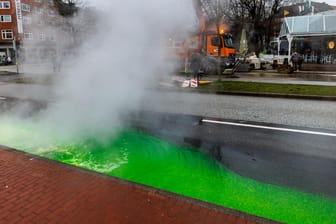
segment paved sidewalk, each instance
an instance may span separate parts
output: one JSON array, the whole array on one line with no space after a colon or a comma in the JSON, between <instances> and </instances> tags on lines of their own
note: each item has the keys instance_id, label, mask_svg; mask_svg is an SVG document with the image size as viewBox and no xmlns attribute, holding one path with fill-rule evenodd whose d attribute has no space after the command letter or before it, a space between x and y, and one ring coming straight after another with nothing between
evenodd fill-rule
<instances>
[{"instance_id":1,"label":"paved sidewalk","mask_svg":"<svg viewBox=\"0 0 336 224\"><path fill-rule=\"evenodd\" d=\"M55 73L53 70L53 64L51 63L44 63L42 64L28 64L12 65L0 66L0 72L5 73L3 72L13 73L17 73L18 70L20 74L33 74L38 75L51 74Z\"/></svg>"},{"instance_id":2,"label":"paved sidewalk","mask_svg":"<svg viewBox=\"0 0 336 224\"><path fill-rule=\"evenodd\" d=\"M224 224L243 223L247 224L258 223L276 223L267 220L229 209L217 206L136 184L81 169L5 148L0 148L0 223L36 223L40 224L47 223L67 223L71 224L82 223L100 223L174 223L215 223Z\"/></svg>"}]
</instances>

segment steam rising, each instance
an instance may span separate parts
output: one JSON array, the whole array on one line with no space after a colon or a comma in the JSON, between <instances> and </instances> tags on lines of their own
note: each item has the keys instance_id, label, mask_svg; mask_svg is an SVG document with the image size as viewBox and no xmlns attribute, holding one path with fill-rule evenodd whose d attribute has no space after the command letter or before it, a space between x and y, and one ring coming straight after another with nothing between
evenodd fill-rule
<instances>
[{"instance_id":1,"label":"steam rising","mask_svg":"<svg viewBox=\"0 0 336 224\"><path fill-rule=\"evenodd\" d=\"M166 60L165 45L171 33L185 31L193 22L193 14L191 2L176 0L150 0L136 1L99 1L95 2L91 1L91 5L104 6L100 13L96 30L89 40L81 47L74 61L63 61L61 78L55 83L54 90L57 98L52 105L43 113L42 121L46 123L46 128L52 124L52 133L61 133L65 135L104 134L121 125L120 116L130 110L137 109L141 98L149 96L145 91L155 86L157 79L172 72L172 68Z\"/></svg>"}]
</instances>

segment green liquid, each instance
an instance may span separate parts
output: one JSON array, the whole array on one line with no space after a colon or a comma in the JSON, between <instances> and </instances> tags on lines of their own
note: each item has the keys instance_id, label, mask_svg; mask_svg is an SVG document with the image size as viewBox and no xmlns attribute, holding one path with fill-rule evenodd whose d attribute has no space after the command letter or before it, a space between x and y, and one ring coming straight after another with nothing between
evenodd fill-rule
<instances>
[{"instance_id":1,"label":"green liquid","mask_svg":"<svg viewBox=\"0 0 336 224\"><path fill-rule=\"evenodd\" d=\"M0 130L0 144L26 151L66 163L136 182L219 205L228 207L259 216L287 223L335 223L336 217L336 200L309 194L286 188L263 183L239 176L225 169L203 153L195 149L177 147L162 140L144 133L131 130L123 131L107 140L99 141L94 138L70 142L66 141L62 142L49 139L51 145L43 143L39 144L33 143L33 140L46 138L45 133L36 127L24 125L18 128L10 123L4 125L3 121Z\"/></svg>"}]
</instances>

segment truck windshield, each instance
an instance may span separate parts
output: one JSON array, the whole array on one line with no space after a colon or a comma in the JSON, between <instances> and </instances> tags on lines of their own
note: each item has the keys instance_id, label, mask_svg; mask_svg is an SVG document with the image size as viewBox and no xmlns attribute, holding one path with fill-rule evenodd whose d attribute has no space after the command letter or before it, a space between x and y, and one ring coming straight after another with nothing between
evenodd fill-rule
<instances>
[{"instance_id":1,"label":"truck windshield","mask_svg":"<svg viewBox=\"0 0 336 224\"><path fill-rule=\"evenodd\" d=\"M224 46L230 48L234 48L233 44L232 39L231 37L226 37L224 36L223 40L224 38Z\"/></svg>"}]
</instances>

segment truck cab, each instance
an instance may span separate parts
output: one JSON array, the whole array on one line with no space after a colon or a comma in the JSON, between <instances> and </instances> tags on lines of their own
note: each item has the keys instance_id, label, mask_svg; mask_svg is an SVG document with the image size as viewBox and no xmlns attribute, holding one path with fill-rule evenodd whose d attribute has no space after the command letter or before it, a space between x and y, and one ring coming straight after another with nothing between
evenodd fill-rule
<instances>
[{"instance_id":1,"label":"truck cab","mask_svg":"<svg viewBox=\"0 0 336 224\"><path fill-rule=\"evenodd\" d=\"M229 34L220 34L219 38L218 35L214 34L207 34L206 37L205 51L206 56L211 56L216 57L220 56L222 61L222 67L224 68L233 67L235 62L235 57L236 51L233 45L232 38L233 37ZM220 53L219 55L218 49L220 49Z\"/></svg>"}]
</instances>

